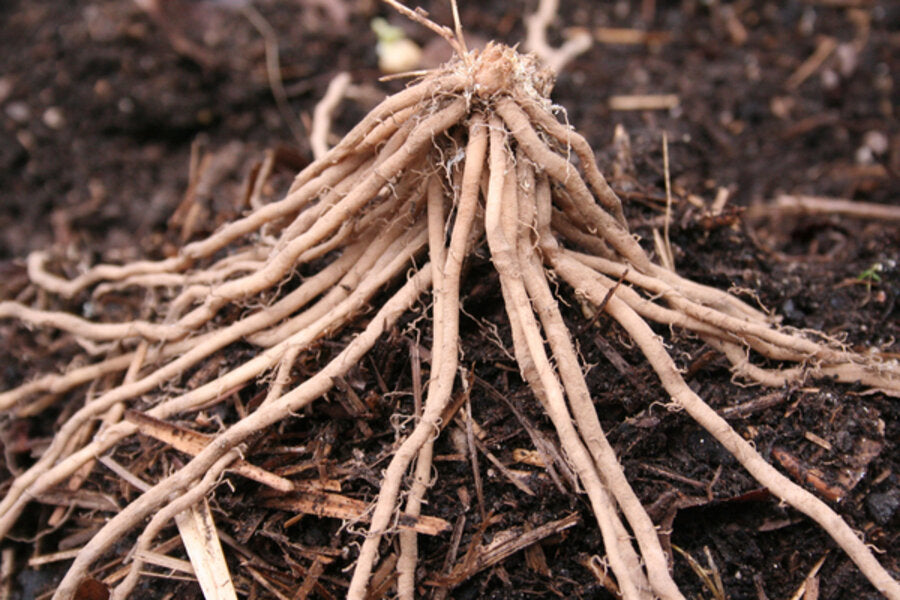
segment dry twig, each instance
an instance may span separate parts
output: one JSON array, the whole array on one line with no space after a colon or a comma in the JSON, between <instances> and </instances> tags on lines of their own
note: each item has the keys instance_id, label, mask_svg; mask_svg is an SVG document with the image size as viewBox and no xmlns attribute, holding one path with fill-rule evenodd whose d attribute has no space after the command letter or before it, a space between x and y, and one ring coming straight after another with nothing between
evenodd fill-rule
<instances>
[{"instance_id":1,"label":"dry twig","mask_svg":"<svg viewBox=\"0 0 900 600\"><path fill-rule=\"evenodd\" d=\"M569 37L560 48L553 48L547 41L547 30L557 16L559 0L540 0L537 11L532 15L526 18L525 22L527 35L525 45L527 51L535 53L554 73L560 72L572 59L585 52L592 46L593 40L590 32L585 29L576 29L570 32Z\"/></svg>"},{"instance_id":2,"label":"dry twig","mask_svg":"<svg viewBox=\"0 0 900 600\"><path fill-rule=\"evenodd\" d=\"M862 219L867 219L900 223L900 207L883 204L824 197L800 195L788 195L784 194L776 197L774 202L752 206L746 213L747 218L755 219L768 217L775 218L786 215L831 215Z\"/></svg>"}]
</instances>

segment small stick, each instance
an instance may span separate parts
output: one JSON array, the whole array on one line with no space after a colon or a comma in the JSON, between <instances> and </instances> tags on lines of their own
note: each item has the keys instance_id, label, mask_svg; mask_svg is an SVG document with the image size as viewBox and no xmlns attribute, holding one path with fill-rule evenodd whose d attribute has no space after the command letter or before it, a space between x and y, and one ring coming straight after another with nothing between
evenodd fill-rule
<instances>
[{"instance_id":1,"label":"small stick","mask_svg":"<svg viewBox=\"0 0 900 600\"><path fill-rule=\"evenodd\" d=\"M719 410L720 415L726 418L740 418L778 405L788 400L789 394L783 390L776 390L740 404L723 408Z\"/></svg>"},{"instance_id":2,"label":"small stick","mask_svg":"<svg viewBox=\"0 0 900 600\"><path fill-rule=\"evenodd\" d=\"M647 94L643 95L614 95L609 97L608 103L610 110L619 111L662 110L670 110L676 107L680 104L680 97L676 94Z\"/></svg>"},{"instance_id":3,"label":"small stick","mask_svg":"<svg viewBox=\"0 0 900 600\"><path fill-rule=\"evenodd\" d=\"M766 216L776 216L780 214L819 215L832 215L863 219L900 223L900 207L887 204L881 204L836 198L802 195L791 195L783 194L776 197L774 202L750 207L746 213L748 218L758 218Z\"/></svg>"},{"instance_id":4,"label":"small stick","mask_svg":"<svg viewBox=\"0 0 900 600\"><path fill-rule=\"evenodd\" d=\"M638 29L598 27L594 29L594 38L598 43L605 44L634 45L640 44L657 45L667 44L671 39L671 33L667 32L653 31L646 31Z\"/></svg>"},{"instance_id":5,"label":"small stick","mask_svg":"<svg viewBox=\"0 0 900 600\"><path fill-rule=\"evenodd\" d=\"M548 440L543 435L506 395L502 394L486 381L476 376L475 381L480 385L494 398L505 403L528 434L545 469L561 494L568 493L557 472L557 466L573 490L576 488L575 477L568 465L561 455L557 447Z\"/></svg>"},{"instance_id":6,"label":"small stick","mask_svg":"<svg viewBox=\"0 0 900 600\"><path fill-rule=\"evenodd\" d=\"M668 141L667 132L663 131L663 149L664 177L666 200L666 205L664 225L664 253L662 257L664 265L667 269L674 272L675 270L674 256L672 252L670 237L670 229L672 200L670 174L669 160Z\"/></svg>"},{"instance_id":7,"label":"small stick","mask_svg":"<svg viewBox=\"0 0 900 600\"><path fill-rule=\"evenodd\" d=\"M473 428L473 421L469 412L471 409L470 394L465 394L466 406L461 412L465 415L465 431L468 449L475 486L476 496L478 503L479 513L483 523L486 519L486 516L482 478L481 477Z\"/></svg>"},{"instance_id":8,"label":"small stick","mask_svg":"<svg viewBox=\"0 0 900 600\"><path fill-rule=\"evenodd\" d=\"M629 268L625 267L614 286L610 287L600 304L593 309L594 315L592 319L584 324L576 333L576 338L582 334L587 330L594 327L602 316L609 301L612 296L619 288L621 284L625 279L629 272Z\"/></svg>"},{"instance_id":9,"label":"small stick","mask_svg":"<svg viewBox=\"0 0 900 600\"><path fill-rule=\"evenodd\" d=\"M248 564L244 564L243 566L250 574L252 578L277 598L277 600L292 600L288 596L283 593L277 588L255 568Z\"/></svg>"},{"instance_id":10,"label":"small stick","mask_svg":"<svg viewBox=\"0 0 900 600\"><path fill-rule=\"evenodd\" d=\"M449 28L439 25L427 17L427 13L423 10L419 8L415 10L410 9L396 0L382 0L408 18L426 27L447 41L460 58L468 55L461 39L457 39ZM458 21L458 16L454 10L454 18Z\"/></svg>"},{"instance_id":11,"label":"small stick","mask_svg":"<svg viewBox=\"0 0 900 600\"><path fill-rule=\"evenodd\" d=\"M161 567L167 570L172 571L181 572L196 577L195 570L190 562L185 560L176 558L150 550L146 550L136 554L136 558L150 564ZM216 596L208 595L204 597L211 600L219 600Z\"/></svg>"},{"instance_id":12,"label":"small stick","mask_svg":"<svg viewBox=\"0 0 900 600\"><path fill-rule=\"evenodd\" d=\"M261 504L267 507L316 515L322 517L329 517L358 522L368 522L370 518L369 503L342 495L333 493L317 492L304 492L299 494L267 500ZM412 516L404 513L400 515L398 525L400 529L411 530L428 535L435 536L451 529L450 523L437 517L427 516Z\"/></svg>"},{"instance_id":13,"label":"small stick","mask_svg":"<svg viewBox=\"0 0 900 600\"><path fill-rule=\"evenodd\" d=\"M516 487L528 495L535 496L535 492L517 475L499 460L477 436L471 435L469 439L470 443L474 444L473 450L477 449ZM470 433L475 422L467 412L463 411L467 435ZM476 478L476 493L481 486ZM472 462L477 464L477 460ZM483 497L479 501L483 501Z\"/></svg>"},{"instance_id":14,"label":"small stick","mask_svg":"<svg viewBox=\"0 0 900 600\"><path fill-rule=\"evenodd\" d=\"M41 566L61 561L74 559L80 551L80 548L72 548L74 549L60 551L31 557L27 563L29 567ZM10 570L13 565L5 565L6 554L3 555L4 560L3 571L7 570L8 567ZM5 576L3 582L5 585L7 583L5 577L11 576L11 570ZM13 553L13 548L6 548L4 552ZM9 596L1 597L5 600L9 600Z\"/></svg>"},{"instance_id":15,"label":"small stick","mask_svg":"<svg viewBox=\"0 0 900 600\"><path fill-rule=\"evenodd\" d=\"M551 535L557 534L576 525L581 521L578 513L572 513L564 518L544 524L529 531L514 530L505 535L501 532L494 535L494 542L486 546L479 545L475 550L473 557L460 563L446 578L457 584L462 582L479 572L502 561L512 555L535 544L541 540Z\"/></svg>"},{"instance_id":16,"label":"small stick","mask_svg":"<svg viewBox=\"0 0 900 600\"><path fill-rule=\"evenodd\" d=\"M527 50L534 53L555 73L559 73L571 60L588 50L592 45L593 41L592 37L588 31L581 29L574 31L572 36L564 42L560 48L552 48L547 41L547 29L557 16L559 0L540 0L537 11L525 19L526 33L526 40L525 45Z\"/></svg>"},{"instance_id":17,"label":"small stick","mask_svg":"<svg viewBox=\"0 0 900 600\"><path fill-rule=\"evenodd\" d=\"M458 40L463 52L462 57L467 63L471 65L471 60L468 56L468 49L466 44L460 19L457 0L451 0L451 5L456 35L457 40Z\"/></svg>"},{"instance_id":18,"label":"small stick","mask_svg":"<svg viewBox=\"0 0 900 600\"><path fill-rule=\"evenodd\" d=\"M135 475L116 461L110 456L102 456L97 460L118 476L137 490L143 492L149 490L152 486Z\"/></svg>"},{"instance_id":19,"label":"small stick","mask_svg":"<svg viewBox=\"0 0 900 600\"><path fill-rule=\"evenodd\" d=\"M785 87L790 90L795 90L822 65L825 61L837 47L838 43L836 39L828 36L823 36L820 40L815 50L790 76L785 83Z\"/></svg>"},{"instance_id":20,"label":"small stick","mask_svg":"<svg viewBox=\"0 0 900 600\"><path fill-rule=\"evenodd\" d=\"M301 125L289 103L282 79L277 35L275 31L266 19L250 2L241 5L241 11L263 38L265 51L267 76L276 104L297 143L302 147L305 139L305 133Z\"/></svg>"},{"instance_id":21,"label":"small stick","mask_svg":"<svg viewBox=\"0 0 900 600\"><path fill-rule=\"evenodd\" d=\"M723 187L719 187L717 191L716 196L711 206L710 211L711 215L718 215L722 214L731 194L728 188Z\"/></svg>"},{"instance_id":22,"label":"small stick","mask_svg":"<svg viewBox=\"0 0 900 600\"><path fill-rule=\"evenodd\" d=\"M815 598L810 595L808 590L813 586L818 587L818 584L812 582L817 581L817 574L828 556L829 552L827 550L818 561L813 566L802 583L791 597L790 600L801 600L801 598L806 598L806 600L815 600Z\"/></svg>"},{"instance_id":23,"label":"small stick","mask_svg":"<svg viewBox=\"0 0 900 600\"><path fill-rule=\"evenodd\" d=\"M5 547L0 552L0 600L10 600L12 592L12 585L15 573L15 550L11 547Z\"/></svg>"},{"instance_id":24,"label":"small stick","mask_svg":"<svg viewBox=\"0 0 900 600\"><path fill-rule=\"evenodd\" d=\"M128 410L125 414L126 420L140 426L140 432L165 443L182 452L195 456L201 452L208 444L214 441L214 436L208 435L157 419L135 410ZM231 468L236 473L259 482L281 492L292 492L295 488L293 482L240 459L233 463Z\"/></svg>"},{"instance_id":25,"label":"small stick","mask_svg":"<svg viewBox=\"0 0 900 600\"><path fill-rule=\"evenodd\" d=\"M237 600L235 588L216 529L208 501L204 498L197 503L174 517L177 526L194 572L205 598L209 600Z\"/></svg>"},{"instance_id":26,"label":"small stick","mask_svg":"<svg viewBox=\"0 0 900 600\"><path fill-rule=\"evenodd\" d=\"M457 557L462 536L466 522L466 518L465 514L461 514L457 519L452 533L448 551L446 555L438 576L443 580L447 580L452 572L452 566ZM435 589L433 600L445 600L451 587L447 585L443 585Z\"/></svg>"}]
</instances>

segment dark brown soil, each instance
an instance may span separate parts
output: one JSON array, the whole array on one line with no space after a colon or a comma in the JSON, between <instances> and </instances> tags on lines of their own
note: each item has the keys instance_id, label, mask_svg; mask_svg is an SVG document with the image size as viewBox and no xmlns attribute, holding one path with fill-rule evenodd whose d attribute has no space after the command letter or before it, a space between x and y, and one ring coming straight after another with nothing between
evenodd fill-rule
<instances>
[{"instance_id":1,"label":"dark brown soil","mask_svg":"<svg viewBox=\"0 0 900 600\"><path fill-rule=\"evenodd\" d=\"M820 329L856 345L900 353L900 232L889 224L824 215L752 220L742 211L786 192L896 204L900 195L900 82L900 6L886 0L755 2L563 2L562 24L649 30L667 35L661 44L596 45L561 73L553 98L597 150L602 169L612 164L614 128L622 124L630 135L637 176L613 181L629 202L629 219L646 241L663 213L663 131L668 137L674 198L673 242L678 272L703 283L752 290L790 326ZM262 38L236 6L241 1L160 0L163 11L150 16L131 1L6 0L0 11L0 298L14 297L25 285L23 259L30 250L54 246L75 270L80 265L171 253L180 239L168 223L187 186L191 147L230 157L201 224L207 231L236 214L241 182L266 148L293 146L300 166L312 158L307 142L295 140L271 95ZM708 567L707 550L722 577L726 598L788 599L821 557L820 599L878 597L852 564L817 527L771 500L690 418L671 412L651 370L616 327L601 320L589 328L575 305L566 314L579 340L598 410L633 484L656 522L671 528L671 543ZM673 333L673 351L700 395L718 409L771 460L810 485L815 476L843 499L830 504L882 551L881 561L900 577L900 406L886 396L818 380L796 389L771 390L735 386L725 364L700 343ZM494 388L552 440L552 427L519 379L515 365L489 338L478 320L463 320L465 362L480 379L471 393L475 419L488 433L485 445L509 467L529 471L535 496L524 495L479 455L485 510L498 518L484 536L580 514L581 524L541 543L547 570L521 552L463 582L451 594L453 598L611 597L584 563L603 549L583 497L559 490L541 469L512 462L512 450L533 448L522 421L488 389ZM398 328L348 382L362 395L374 394L369 416L351 418L335 400L304 419L293 420L256 445L254 461L273 469L287 460L308 461L325 435L341 441L323 464L346 483L344 493L371 500L397 425L391 415L410 412L409 331ZM260 0L256 5L278 33L284 82L294 112L307 117L337 71L348 70L356 82L386 94L403 83L379 84L370 19L383 14L436 54L443 51L422 28L405 23L373 0L334 2ZM216 495L215 514L221 528L267 563L265 576L276 582L301 581L314 555L334 557L320 581L322 597L341 597L355 538L333 520L307 518L285 529L286 512L260 508L256 485L236 477ZM62 566L26 569L28 557L55 552L103 516L77 512L58 530L35 540L51 509L34 506L14 543L17 572L11 583L12 598L35 598L52 588ZM438 445L437 478L426 512L455 523L465 515L460 556L478 533L482 517L469 461L450 460L457 450L444 436ZM0 378L4 389L56 363L51 336L0 323ZM462 18L471 39L523 40L522 8L502 2L462 2ZM52 421L4 425L4 481L52 434ZM503 325L502 303L488 263L475 263L465 308L472 317ZM679 106L667 111L612 112L608 100L612 94L678 94ZM200 597L196 584L148 577L135 598ZM449 535L422 541L422 574L432 583L442 571ZM675 577L691 597L713 597L681 553L674 553ZM838 43L827 59L796 86L790 83L800 67L829 38ZM237 553L226 550L242 593L273 598L250 578ZM122 461L153 461L161 446L138 440L117 454ZM367 100L344 102L336 127L339 135L371 107ZM688 196L710 205L720 187L731 192L723 217L709 218ZM95 473L92 483L99 491L124 492L110 476ZM450 23L448 3L435 1L430 13L437 22ZM274 446L308 447L310 453L283 457ZM769 402L740 412L732 408L762 398ZM62 355L73 350L64 339L56 348Z\"/></svg>"}]
</instances>

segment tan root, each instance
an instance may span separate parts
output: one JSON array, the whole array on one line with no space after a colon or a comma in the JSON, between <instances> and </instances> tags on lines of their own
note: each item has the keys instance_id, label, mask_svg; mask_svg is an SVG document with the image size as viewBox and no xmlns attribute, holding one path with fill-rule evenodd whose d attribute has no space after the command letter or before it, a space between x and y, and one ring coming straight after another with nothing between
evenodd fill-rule
<instances>
[{"instance_id":1,"label":"tan root","mask_svg":"<svg viewBox=\"0 0 900 600\"><path fill-rule=\"evenodd\" d=\"M826 504L775 470L688 386L648 321L692 331L723 352L741 378L771 386L821 374L900 396L899 366L852 353L834 343L778 328L765 315L728 294L689 281L654 264L627 228L621 203L597 168L588 142L554 117L547 99L553 77L533 59L498 44L470 53L458 42L461 57L379 105L336 146L300 173L284 200L262 206L166 260L97 266L69 281L48 271L48 257L38 252L28 260L30 279L47 293L66 298L115 290L172 290L172 299L147 320L117 322L96 321L12 302L0 302L0 318L64 331L93 345L116 341L108 355L58 374L47 374L0 395L0 409L14 415L41 410L34 403L49 395L62 398L94 379L122 378L70 415L39 459L13 479L0 503L0 537L8 535L28 504L139 432L134 419L121 420L122 409L156 397L145 416L165 421L190 415L249 383L268 381L269 395L255 410L225 428L181 468L158 480L107 522L79 552L53 598L71 598L91 567L127 533L142 528L129 570L112 597L126 599L141 574L142 558L174 516L211 494L222 471L241 458L242 443L319 399L371 349L378 338L427 293L433 298L431 369L420 414L387 465L350 584L349 598L364 599L385 538L392 537L401 496L407 498L402 509L411 519L420 515L432 477L432 445L456 386L460 348L459 319L465 262L475 249L486 248L497 271L520 374L553 423L566 456L590 502L614 579L624 599L681 598L655 527L631 487L599 422L571 332L563 321L555 279L564 282L581 298L601 308L628 333L658 376L666 393L776 496L819 523L883 595L900 600L900 588L853 529ZM192 389L162 393L168 383L238 342L258 348L253 357L214 374ZM355 324L358 332L338 355L303 382L291 380L291 367L318 343ZM411 529L399 531L398 587L401 599L412 598L416 589L417 533ZM290 291L280 291L299 265L318 269ZM797 367L766 371L750 361L760 357L797 363ZM223 308L244 306L240 316L226 321ZM84 434L98 418L105 422L93 436ZM388 298L373 308L374 298L388 290Z\"/></svg>"}]
</instances>

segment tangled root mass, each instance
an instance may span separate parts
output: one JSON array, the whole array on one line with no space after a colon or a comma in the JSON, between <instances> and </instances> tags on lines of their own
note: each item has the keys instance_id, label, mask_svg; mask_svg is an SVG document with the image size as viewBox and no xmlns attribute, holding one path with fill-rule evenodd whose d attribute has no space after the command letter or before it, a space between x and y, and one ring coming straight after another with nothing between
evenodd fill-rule
<instances>
[{"instance_id":1,"label":"tangled root mass","mask_svg":"<svg viewBox=\"0 0 900 600\"><path fill-rule=\"evenodd\" d=\"M128 572L113 594L126 599L140 576L143 553L172 518L207 497L223 471L241 461L241 444L319 399L369 351L381 335L428 293L433 301L432 369L421 414L388 463L349 587L350 598L365 598L383 536L390 534L405 483L405 514L417 516L427 493L433 441L457 383L460 296L465 258L485 247L498 274L519 371L558 432L560 444L588 499L603 540L605 554L623 598L681 598L654 525L634 493L600 425L571 335L561 316L555 279L567 283L580 299L601 308L624 329L652 367L671 400L709 431L764 487L821 525L883 595L900 600L900 588L857 535L829 506L778 472L688 387L650 322L690 331L726 356L738 377L775 387L810 376L826 376L900 396L898 365L855 354L826 339L779 329L766 315L727 293L689 281L654 263L628 230L619 198L606 183L585 140L554 116L548 98L553 79L533 58L497 44L480 51L468 53L380 104L329 153L300 172L285 199L261 207L165 260L96 266L70 281L50 273L42 252L28 258L29 277L37 287L63 298L136 289L169 294L148 319L117 322L40 309L13 302L0 302L0 317L69 332L102 356L58 374L46 374L0 395L0 410L18 414L49 397L72 397L89 382L117 376L119 383L93 395L61 425L53 441L33 465L13 478L0 505L0 537L8 534L27 504L138 433L140 419L122 419L126 409L142 406L147 417L164 421L191 414L249 383L265 382L266 396L251 412L227 426L186 464L147 488L105 524L79 552L53 598L71 598L86 572L127 532L142 527ZM350 325L366 323L358 334L312 376L297 382L291 367L317 344ZM237 343L257 348L252 357L211 373L191 389L170 392L166 385ZM414 597L417 532L401 529L397 586L402 599ZM275 477L267 485L286 493L294 488L291 479ZM291 289L286 285L301 267L312 273ZM759 367L760 358L797 365L775 369Z\"/></svg>"}]
</instances>

